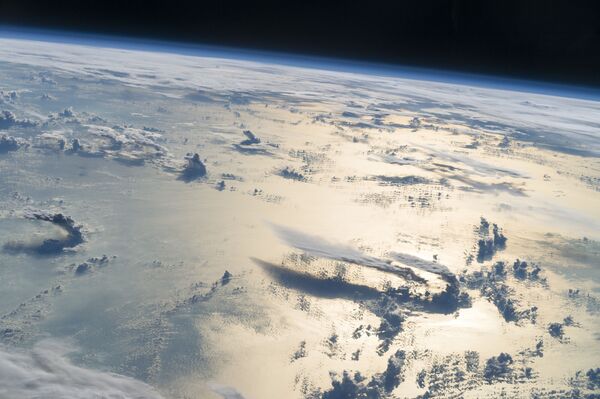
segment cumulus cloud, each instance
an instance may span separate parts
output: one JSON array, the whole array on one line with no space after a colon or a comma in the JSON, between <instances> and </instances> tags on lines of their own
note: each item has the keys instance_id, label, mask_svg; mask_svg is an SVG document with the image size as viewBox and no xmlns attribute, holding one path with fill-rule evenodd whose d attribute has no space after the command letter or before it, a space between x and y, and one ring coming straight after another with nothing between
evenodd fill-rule
<instances>
[{"instance_id":1,"label":"cumulus cloud","mask_svg":"<svg viewBox=\"0 0 600 399\"><path fill-rule=\"evenodd\" d=\"M62 342L51 340L43 340L30 350L17 350L0 345L0 397L5 398L36 399L40 398L101 399L160 399L164 397L150 386L140 381L124 376L112 373L80 367L73 364L67 359L66 355L69 351L68 346Z\"/></svg>"},{"instance_id":2,"label":"cumulus cloud","mask_svg":"<svg viewBox=\"0 0 600 399\"><path fill-rule=\"evenodd\" d=\"M196 154L189 154L186 156L187 164L183 170L180 175L180 179L186 182L190 182L205 176L207 172L206 167L200 158L199 154L195 153Z\"/></svg>"},{"instance_id":3,"label":"cumulus cloud","mask_svg":"<svg viewBox=\"0 0 600 399\"><path fill-rule=\"evenodd\" d=\"M248 130L244 130L243 133L246 138L237 144L234 144L233 147L239 152L243 154L258 155L265 155L269 156L273 155L267 147L276 147L276 145L268 143L267 144L263 143L259 137L255 135L252 131Z\"/></svg>"},{"instance_id":4,"label":"cumulus cloud","mask_svg":"<svg viewBox=\"0 0 600 399\"><path fill-rule=\"evenodd\" d=\"M32 127L37 125L37 122L27 119L18 119L13 112L7 110L3 110L0 114L0 129L6 129L10 128L14 126L19 127Z\"/></svg>"},{"instance_id":5,"label":"cumulus cloud","mask_svg":"<svg viewBox=\"0 0 600 399\"><path fill-rule=\"evenodd\" d=\"M406 353L399 349L394 355L389 358L386 370L373 376L370 380L358 372L352 374L345 370L341 379L337 378L333 376L331 389L322 393L322 399L361 398L389 398L394 390L404 381L404 375L406 359Z\"/></svg>"},{"instance_id":6,"label":"cumulus cloud","mask_svg":"<svg viewBox=\"0 0 600 399\"><path fill-rule=\"evenodd\" d=\"M244 129L243 134L248 138L240 142L240 145L249 145L258 144L262 141L256 135L249 130L245 130Z\"/></svg>"},{"instance_id":7,"label":"cumulus cloud","mask_svg":"<svg viewBox=\"0 0 600 399\"><path fill-rule=\"evenodd\" d=\"M278 171L277 174L282 177L290 180L305 181L306 181L306 177L304 175L290 167L286 167Z\"/></svg>"},{"instance_id":8,"label":"cumulus cloud","mask_svg":"<svg viewBox=\"0 0 600 399\"><path fill-rule=\"evenodd\" d=\"M12 102L18 99L19 97L19 92L12 90L8 91L0 90L0 102L4 101L8 102Z\"/></svg>"},{"instance_id":9,"label":"cumulus cloud","mask_svg":"<svg viewBox=\"0 0 600 399\"><path fill-rule=\"evenodd\" d=\"M0 154L18 150L23 144L22 141L17 138L11 136L5 135L1 135L0 138Z\"/></svg>"}]
</instances>

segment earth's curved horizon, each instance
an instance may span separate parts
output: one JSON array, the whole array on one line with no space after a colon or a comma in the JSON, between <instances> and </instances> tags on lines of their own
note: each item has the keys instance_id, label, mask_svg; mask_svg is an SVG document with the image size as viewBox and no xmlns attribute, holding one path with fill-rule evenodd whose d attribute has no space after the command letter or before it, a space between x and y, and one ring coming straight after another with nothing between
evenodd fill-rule
<instances>
[{"instance_id":1,"label":"earth's curved horizon","mask_svg":"<svg viewBox=\"0 0 600 399\"><path fill-rule=\"evenodd\" d=\"M315 398L596 397L600 389L600 101L551 87L501 86L501 80L443 81L445 77L390 76L268 60L185 54L54 41L0 36L0 398Z\"/></svg>"}]
</instances>

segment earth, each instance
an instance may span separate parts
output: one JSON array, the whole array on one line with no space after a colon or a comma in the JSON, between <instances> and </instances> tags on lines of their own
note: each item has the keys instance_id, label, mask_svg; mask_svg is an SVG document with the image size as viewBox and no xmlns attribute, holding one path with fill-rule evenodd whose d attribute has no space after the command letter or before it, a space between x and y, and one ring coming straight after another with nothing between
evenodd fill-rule
<instances>
[{"instance_id":1,"label":"earth","mask_svg":"<svg viewBox=\"0 0 600 399\"><path fill-rule=\"evenodd\" d=\"M592 398L600 394L600 103L597 99L486 82L481 80L444 81L444 73L415 77L369 69L353 70L247 55L173 51L167 46L137 48L124 42L105 43L4 36L0 38L0 393L3 398L421 398Z\"/></svg>"}]
</instances>

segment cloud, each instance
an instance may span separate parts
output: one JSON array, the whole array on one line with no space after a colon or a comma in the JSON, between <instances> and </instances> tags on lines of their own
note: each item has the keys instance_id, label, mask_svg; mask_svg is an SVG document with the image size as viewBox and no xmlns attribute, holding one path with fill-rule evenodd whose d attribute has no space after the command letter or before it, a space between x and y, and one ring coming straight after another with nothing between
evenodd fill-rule
<instances>
[{"instance_id":1,"label":"cloud","mask_svg":"<svg viewBox=\"0 0 600 399\"><path fill-rule=\"evenodd\" d=\"M260 138L255 135L254 133L249 130L244 130L243 133L246 138L239 143L232 146L239 152L243 154L256 155L263 155L272 156L273 154L265 147L277 147L276 145L270 144L266 144L262 143Z\"/></svg>"},{"instance_id":2,"label":"cloud","mask_svg":"<svg viewBox=\"0 0 600 399\"><path fill-rule=\"evenodd\" d=\"M378 175L373 176L369 176L364 180L370 180L377 181L380 185L385 186L402 186L424 184L429 184L433 183L428 179L420 176L406 175L408 176L394 176Z\"/></svg>"},{"instance_id":3,"label":"cloud","mask_svg":"<svg viewBox=\"0 0 600 399\"><path fill-rule=\"evenodd\" d=\"M65 249L73 248L79 245L85 241L81 225L77 225L73 219L60 213L53 213L44 211L26 212L25 218L33 220L37 220L49 222L59 227L64 230L64 236L57 238L49 238L39 242L9 242L4 245L4 249L9 252L32 252L44 255L61 253Z\"/></svg>"},{"instance_id":4,"label":"cloud","mask_svg":"<svg viewBox=\"0 0 600 399\"><path fill-rule=\"evenodd\" d=\"M27 119L18 119L13 112L7 110L3 110L0 114L0 129L6 129L10 128L14 126L21 127L30 127L37 126L37 122Z\"/></svg>"},{"instance_id":5,"label":"cloud","mask_svg":"<svg viewBox=\"0 0 600 399\"><path fill-rule=\"evenodd\" d=\"M334 375L331 382L332 388L322 393L322 399L353 398L389 398L394 390L404 381L406 354L403 350L398 350L395 354L388 359L388 364L386 370L381 373L375 374L370 380L358 373L352 374L345 370L341 379Z\"/></svg>"},{"instance_id":6,"label":"cloud","mask_svg":"<svg viewBox=\"0 0 600 399\"><path fill-rule=\"evenodd\" d=\"M0 90L0 102L4 101L8 102L12 102L18 99L19 97L19 92L15 90L8 91Z\"/></svg>"},{"instance_id":7,"label":"cloud","mask_svg":"<svg viewBox=\"0 0 600 399\"><path fill-rule=\"evenodd\" d=\"M111 127L96 125L84 125L92 136L91 141L95 150L85 149L81 146L73 151L82 156L97 156L106 157L128 165L143 165L145 161L157 161L160 159L165 159L168 155L168 150L158 142L164 141L163 136L159 133L158 129L148 128L139 129L128 126L115 126Z\"/></svg>"},{"instance_id":8,"label":"cloud","mask_svg":"<svg viewBox=\"0 0 600 399\"><path fill-rule=\"evenodd\" d=\"M330 243L321 238L310 236L282 226L272 225L272 227L282 240L292 246L310 255L354 264L379 270L383 272L398 275L409 281L427 285L430 280L415 273L413 269L417 269L437 275L446 285L445 289L434 294L429 299L414 297L404 287L398 290L396 299L401 301L414 300L429 311L447 313L455 311L459 306L469 306L469 296L460 290L460 284L455 274L450 271L446 266L407 254L394 252L388 253L388 259L377 258L365 254L351 247ZM302 283L302 279L296 279L292 283ZM269 268L272 274L282 274L273 272L273 268ZM342 292L338 286L338 292ZM407 266L402 266L397 263Z\"/></svg>"},{"instance_id":9,"label":"cloud","mask_svg":"<svg viewBox=\"0 0 600 399\"><path fill-rule=\"evenodd\" d=\"M248 138L239 143L241 144L239 145L249 145L258 144L262 141L261 140L249 130L245 130L244 129L243 134Z\"/></svg>"},{"instance_id":10,"label":"cloud","mask_svg":"<svg viewBox=\"0 0 600 399\"><path fill-rule=\"evenodd\" d=\"M304 175L297 171L291 168L286 166L286 167L278 171L277 174L282 177L291 180L302 181L306 181L306 177Z\"/></svg>"},{"instance_id":11,"label":"cloud","mask_svg":"<svg viewBox=\"0 0 600 399\"><path fill-rule=\"evenodd\" d=\"M73 364L67 359L66 354L70 351L66 343L53 340L44 340L35 345L31 350L19 350L0 345L0 397L25 399L52 398L87 399L91 398L104 399L160 399L164 397L146 383L124 376L112 373L80 367Z\"/></svg>"},{"instance_id":12,"label":"cloud","mask_svg":"<svg viewBox=\"0 0 600 399\"><path fill-rule=\"evenodd\" d=\"M443 160L465 165L471 168L470 173L485 177L492 176L507 176L515 178L528 178L528 176L521 171L499 166L470 158L468 155L456 153L451 153L447 150L441 151L435 149L429 146L421 145L421 149L428 153L434 160Z\"/></svg>"},{"instance_id":13,"label":"cloud","mask_svg":"<svg viewBox=\"0 0 600 399\"><path fill-rule=\"evenodd\" d=\"M207 170L205 164L201 161L198 153L188 154L185 159L187 160L187 164L181 173L179 179L186 182L190 182L206 176Z\"/></svg>"},{"instance_id":14,"label":"cloud","mask_svg":"<svg viewBox=\"0 0 600 399\"><path fill-rule=\"evenodd\" d=\"M23 145L22 141L17 138L11 136L5 135L1 135L0 138L0 154L18 150Z\"/></svg>"},{"instance_id":15,"label":"cloud","mask_svg":"<svg viewBox=\"0 0 600 399\"><path fill-rule=\"evenodd\" d=\"M330 243L319 237L314 237L282 226L272 225L273 229L282 240L298 249L302 250L314 256L322 257L346 262L373 268L389 273L395 274L416 281L424 282L422 278L416 276L412 270L407 268L392 264L392 259L408 266L439 275L453 275L445 266L418 258L411 255L399 253L393 253L391 259L381 259L367 255L351 247L340 244Z\"/></svg>"},{"instance_id":16,"label":"cloud","mask_svg":"<svg viewBox=\"0 0 600 399\"><path fill-rule=\"evenodd\" d=\"M393 252L389 255L394 260L411 267L419 269L427 272L444 276L452 276L453 274L446 266L438 263L429 261L404 253Z\"/></svg>"},{"instance_id":17,"label":"cloud","mask_svg":"<svg viewBox=\"0 0 600 399\"><path fill-rule=\"evenodd\" d=\"M210 383L209 386L211 390L225 399L245 399L245 397L238 392L235 388L214 383Z\"/></svg>"},{"instance_id":18,"label":"cloud","mask_svg":"<svg viewBox=\"0 0 600 399\"><path fill-rule=\"evenodd\" d=\"M464 127L505 135L556 151L575 152L585 156L597 156L600 152L600 140L597 134L600 115L596 101L515 91L508 87L504 90L454 84L404 77L392 77L268 64L231 57L178 55L170 52L99 48L95 46L18 39L0 38L0 59L7 62L44 68L62 76L103 80L144 88L164 88L189 91L199 101L217 101L221 103L276 102L281 104L293 101L304 103L308 101L339 104L368 104L370 109L416 112L422 118L433 117L444 123L457 123ZM47 72L39 74L38 80L56 84ZM467 86L469 95L464 95Z\"/></svg>"}]
</instances>

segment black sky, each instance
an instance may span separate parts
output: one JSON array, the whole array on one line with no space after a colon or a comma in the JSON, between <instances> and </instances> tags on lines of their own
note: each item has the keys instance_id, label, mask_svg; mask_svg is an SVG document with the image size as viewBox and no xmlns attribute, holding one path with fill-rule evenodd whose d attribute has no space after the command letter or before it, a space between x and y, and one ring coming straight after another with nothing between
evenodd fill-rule
<instances>
[{"instance_id":1,"label":"black sky","mask_svg":"<svg viewBox=\"0 0 600 399\"><path fill-rule=\"evenodd\" d=\"M400 64L574 84L600 86L600 1L510 0L419 0L386 2L374 0L337 2L293 1L263 1L259 2L154 0L54 1L0 0L0 24L67 30L249 48Z\"/></svg>"}]
</instances>

